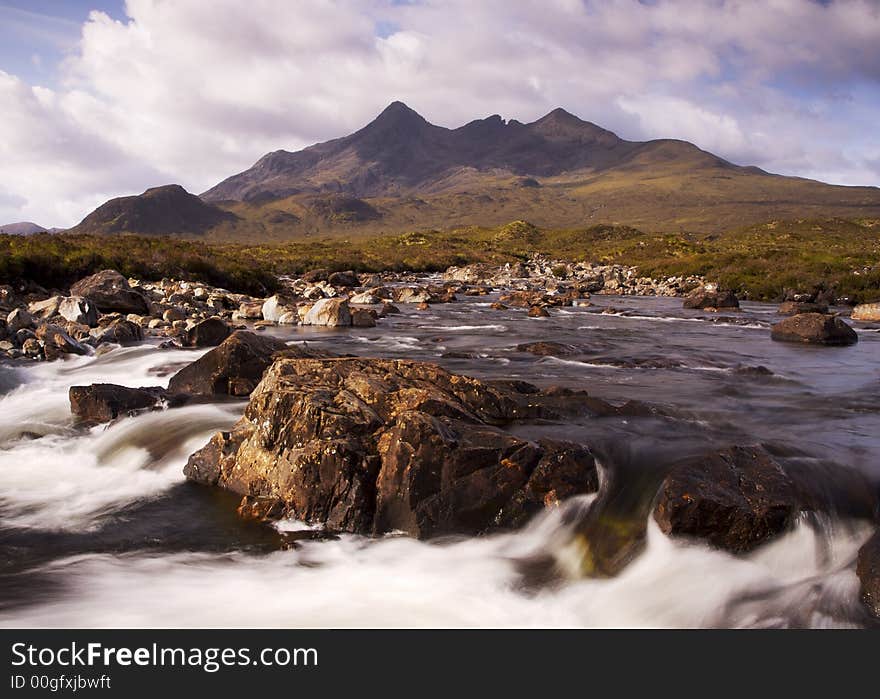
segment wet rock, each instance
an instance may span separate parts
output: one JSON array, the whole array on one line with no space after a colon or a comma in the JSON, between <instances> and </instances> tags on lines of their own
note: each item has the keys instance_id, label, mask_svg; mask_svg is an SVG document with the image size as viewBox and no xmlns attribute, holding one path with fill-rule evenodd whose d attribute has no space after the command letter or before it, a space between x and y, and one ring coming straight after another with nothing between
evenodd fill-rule
<instances>
[{"instance_id":1,"label":"wet rock","mask_svg":"<svg viewBox=\"0 0 880 699\"><path fill-rule=\"evenodd\" d=\"M187 331L186 336L186 345L192 347L211 347L219 345L230 335L230 327L222 320L218 318L209 318L199 322Z\"/></svg>"},{"instance_id":2,"label":"wet rock","mask_svg":"<svg viewBox=\"0 0 880 699\"><path fill-rule=\"evenodd\" d=\"M806 343L833 346L851 345L858 342L858 335L848 324L839 317L815 313L806 313L789 317L772 326L771 339L783 342Z\"/></svg>"},{"instance_id":3,"label":"wet rock","mask_svg":"<svg viewBox=\"0 0 880 699\"><path fill-rule=\"evenodd\" d=\"M93 384L88 386L72 386L69 390L69 396L71 411L80 421L91 424L97 424L114 420L118 418L159 407L165 399L165 391L159 387L141 388L132 388L111 384Z\"/></svg>"},{"instance_id":4,"label":"wet rock","mask_svg":"<svg viewBox=\"0 0 880 699\"><path fill-rule=\"evenodd\" d=\"M118 317L113 319L90 332L97 343L113 343L123 345L135 344L139 342L143 341L143 331L140 325L123 318Z\"/></svg>"},{"instance_id":5,"label":"wet rock","mask_svg":"<svg viewBox=\"0 0 880 699\"><path fill-rule=\"evenodd\" d=\"M791 316L806 313L819 313L824 314L828 312L828 305L823 303L796 301L784 301L778 308L777 313L780 315L786 315Z\"/></svg>"},{"instance_id":6,"label":"wet rock","mask_svg":"<svg viewBox=\"0 0 880 699\"><path fill-rule=\"evenodd\" d=\"M346 299L336 298L330 298L317 301L306 314L302 321L304 325L325 326L331 327L346 326L352 326L352 315L350 307Z\"/></svg>"},{"instance_id":7,"label":"wet rock","mask_svg":"<svg viewBox=\"0 0 880 699\"><path fill-rule=\"evenodd\" d=\"M686 296L683 302L683 307L689 309L697 309L708 310L726 308L739 308L739 301L733 292L728 290L721 290L713 285L705 285L696 289Z\"/></svg>"},{"instance_id":8,"label":"wet rock","mask_svg":"<svg viewBox=\"0 0 880 699\"><path fill-rule=\"evenodd\" d=\"M149 303L144 295L139 291L130 287L128 280L119 273L112 270L105 270L83 279L71 286L71 295L87 298L103 313L113 312L145 314L149 313Z\"/></svg>"},{"instance_id":9,"label":"wet rock","mask_svg":"<svg viewBox=\"0 0 880 699\"><path fill-rule=\"evenodd\" d=\"M244 415L232 431L215 435L207 446L192 455L184 472L190 480L225 488L241 494L279 500L293 517L341 530L377 535L397 529L422 538L449 533L476 533L505 524L519 524L540 506L552 506L562 497L596 488L595 464L587 451L570 444L529 442L500 428L512 420L547 415L540 390L527 384L501 386L451 374L436 365L407 361L339 358L330 360L276 360L252 395ZM558 403L572 404L571 395Z\"/></svg>"},{"instance_id":10,"label":"wet rock","mask_svg":"<svg viewBox=\"0 0 880 699\"><path fill-rule=\"evenodd\" d=\"M98 323L98 315L96 306L84 297L72 296L61 299L57 311L60 316L71 322L85 325L89 327L95 327Z\"/></svg>"},{"instance_id":11,"label":"wet rock","mask_svg":"<svg viewBox=\"0 0 880 699\"><path fill-rule=\"evenodd\" d=\"M357 276L354 272L349 270L350 271L336 272L330 274L327 278L327 283L335 287L356 287L360 285L360 282Z\"/></svg>"},{"instance_id":12,"label":"wet rock","mask_svg":"<svg viewBox=\"0 0 880 699\"><path fill-rule=\"evenodd\" d=\"M261 379L266 369L280 352L309 357L316 355L297 346L289 347L281 340L270 337L257 335L248 331L236 331L218 346L176 373L169 381L169 393L179 394L247 396L251 393Z\"/></svg>"},{"instance_id":13,"label":"wet rock","mask_svg":"<svg viewBox=\"0 0 880 699\"><path fill-rule=\"evenodd\" d=\"M352 304L371 305L382 303L383 300L372 291L368 290L354 295L349 298L349 302Z\"/></svg>"},{"instance_id":14,"label":"wet rock","mask_svg":"<svg viewBox=\"0 0 880 699\"><path fill-rule=\"evenodd\" d=\"M507 310L508 308L507 306L499 302L494 302L490 304L490 308L494 310Z\"/></svg>"},{"instance_id":15,"label":"wet rock","mask_svg":"<svg viewBox=\"0 0 880 699\"><path fill-rule=\"evenodd\" d=\"M430 310L430 305L426 302L421 302L416 305L416 310L422 311L426 311Z\"/></svg>"},{"instance_id":16,"label":"wet rock","mask_svg":"<svg viewBox=\"0 0 880 699\"><path fill-rule=\"evenodd\" d=\"M400 314L400 309L396 306L390 303L384 303L382 307L379 312L379 317L385 317L389 315Z\"/></svg>"},{"instance_id":17,"label":"wet rock","mask_svg":"<svg viewBox=\"0 0 880 699\"><path fill-rule=\"evenodd\" d=\"M749 551L791 528L801 507L796 486L778 463L761 447L735 447L688 460L674 467L663 481L653 516L663 532L670 535L700 538L719 548L739 553Z\"/></svg>"},{"instance_id":18,"label":"wet rock","mask_svg":"<svg viewBox=\"0 0 880 699\"><path fill-rule=\"evenodd\" d=\"M22 329L32 329L34 326L34 321L29 311L22 308L18 308L11 311L6 318L6 326L8 334L13 334Z\"/></svg>"},{"instance_id":19,"label":"wet rock","mask_svg":"<svg viewBox=\"0 0 880 699\"><path fill-rule=\"evenodd\" d=\"M875 322L880 322L880 302L875 303L863 304L856 305L853 309L851 316L853 320Z\"/></svg>"},{"instance_id":20,"label":"wet rock","mask_svg":"<svg viewBox=\"0 0 880 699\"><path fill-rule=\"evenodd\" d=\"M376 312L369 309L353 308L351 310L352 325L355 327L375 327L377 315Z\"/></svg>"},{"instance_id":21,"label":"wet rock","mask_svg":"<svg viewBox=\"0 0 880 699\"><path fill-rule=\"evenodd\" d=\"M540 342L524 343L516 346L516 351L530 353L539 356L562 356L574 354L578 352L577 348L571 345L555 342L548 342L538 341Z\"/></svg>"},{"instance_id":22,"label":"wet rock","mask_svg":"<svg viewBox=\"0 0 880 699\"><path fill-rule=\"evenodd\" d=\"M857 572L860 582L861 598L873 615L880 617L880 531L877 531L860 549L857 562Z\"/></svg>"},{"instance_id":23,"label":"wet rock","mask_svg":"<svg viewBox=\"0 0 880 699\"><path fill-rule=\"evenodd\" d=\"M550 317L550 314L546 308L542 306L532 306L529 310L528 317L535 318L543 318Z\"/></svg>"}]
</instances>

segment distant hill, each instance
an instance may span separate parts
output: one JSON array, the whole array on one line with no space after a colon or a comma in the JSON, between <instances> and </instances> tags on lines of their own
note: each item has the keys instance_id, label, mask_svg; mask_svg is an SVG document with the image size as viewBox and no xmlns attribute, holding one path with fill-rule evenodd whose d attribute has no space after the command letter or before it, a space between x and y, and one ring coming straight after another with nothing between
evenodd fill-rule
<instances>
[{"instance_id":1,"label":"distant hill","mask_svg":"<svg viewBox=\"0 0 880 699\"><path fill-rule=\"evenodd\" d=\"M46 232L47 229L39 225L32 222L18 222L8 224L0 225L0 234L21 235L29 235L37 233Z\"/></svg>"},{"instance_id":2,"label":"distant hill","mask_svg":"<svg viewBox=\"0 0 880 699\"><path fill-rule=\"evenodd\" d=\"M493 115L452 130L434 125L401 102L394 102L367 126L350 135L293 152L281 150L264 155L250 169L226 179L202 194L200 202L179 187L167 196L126 197L101 206L75 229L207 235L214 238L267 241L333 234L345 235L472 226L496 226L521 218L543 228L580 228L598 224L626 224L650 231L692 230L713 233L771 220L840 217L855 219L880 217L880 188L846 187L768 173L758 168L736 165L684 141L666 139L635 143L558 108L530 124Z\"/></svg>"},{"instance_id":3,"label":"distant hill","mask_svg":"<svg viewBox=\"0 0 880 699\"><path fill-rule=\"evenodd\" d=\"M230 222L236 219L235 215L203 201L179 185L173 184L148 189L140 195L115 198L100 206L69 232L104 234L126 232L150 235L188 234L201 234L225 222Z\"/></svg>"}]
</instances>

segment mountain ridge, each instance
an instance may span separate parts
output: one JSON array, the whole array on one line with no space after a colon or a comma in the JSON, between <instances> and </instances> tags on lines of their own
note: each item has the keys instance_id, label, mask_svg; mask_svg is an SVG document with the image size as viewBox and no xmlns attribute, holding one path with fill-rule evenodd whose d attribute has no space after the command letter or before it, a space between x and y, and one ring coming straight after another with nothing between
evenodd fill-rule
<instances>
[{"instance_id":1,"label":"mountain ridge","mask_svg":"<svg viewBox=\"0 0 880 699\"><path fill-rule=\"evenodd\" d=\"M855 219L880 217L880 188L840 186L769 173L753 166L735 164L683 140L628 141L559 107L529 124L493 115L451 129L434 125L404 103L395 100L367 125L350 134L296 151L276 150L262 156L251 168L227 178L197 197L180 188L165 204L171 211L161 212L149 194L112 200L85 218L73 231L91 233L135 233L195 235L222 239L273 242L317 235L367 234L475 226L493 227L521 218L543 228L575 229L598 224L622 224L650 231L722 231L770 220L834 217Z\"/></svg>"}]
</instances>

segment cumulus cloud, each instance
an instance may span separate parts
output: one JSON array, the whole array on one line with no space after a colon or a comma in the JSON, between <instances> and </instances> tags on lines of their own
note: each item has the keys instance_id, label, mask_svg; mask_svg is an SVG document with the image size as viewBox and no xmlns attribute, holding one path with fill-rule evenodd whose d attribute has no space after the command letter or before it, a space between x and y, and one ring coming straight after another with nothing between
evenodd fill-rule
<instances>
[{"instance_id":1,"label":"cumulus cloud","mask_svg":"<svg viewBox=\"0 0 880 699\"><path fill-rule=\"evenodd\" d=\"M683 137L732 160L790 174L829 178L842 183L880 183L876 159L880 142L872 117L880 97L880 6L867 0L774 0L766 3L712 0L601 1L549 0L530 2L435 0L402 4L387 0L300 0L294 4L274 0L128 0L124 22L95 11L84 25L79 43L62 65L57 90L34 87L0 72L0 97L7 106L0 114L0 181L6 193L0 200L0 220L31 218L47 224L71 225L103 199L173 180L198 193L277 148L293 149L347 133L363 125L393 99L402 99L433 122L453 126L493 113L522 120L535 119L557 105L633 139Z\"/></svg>"}]
</instances>

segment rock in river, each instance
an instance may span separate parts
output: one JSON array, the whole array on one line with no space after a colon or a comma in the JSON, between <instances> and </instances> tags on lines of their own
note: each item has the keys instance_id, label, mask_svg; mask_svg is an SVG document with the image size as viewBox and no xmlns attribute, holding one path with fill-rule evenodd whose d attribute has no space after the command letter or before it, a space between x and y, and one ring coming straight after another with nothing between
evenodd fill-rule
<instances>
[{"instance_id":1,"label":"rock in river","mask_svg":"<svg viewBox=\"0 0 880 699\"><path fill-rule=\"evenodd\" d=\"M305 316L303 320L303 325L309 325L335 327L340 326L352 326L352 316L348 301L344 299L336 298L326 298L317 301L311 308Z\"/></svg>"},{"instance_id":2,"label":"rock in river","mask_svg":"<svg viewBox=\"0 0 880 699\"><path fill-rule=\"evenodd\" d=\"M662 484L654 515L662 531L668 534L706 539L715 546L734 552L748 551L790 528L800 508L796 487L784 470L761 448L734 447L723 451L688 460L673 468Z\"/></svg>"},{"instance_id":3,"label":"rock in river","mask_svg":"<svg viewBox=\"0 0 880 699\"><path fill-rule=\"evenodd\" d=\"M858 340L858 335L847 323L838 317L816 313L805 313L789 317L772 326L771 338L777 341L815 344L837 346L855 344Z\"/></svg>"},{"instance_id":4,"label":"rock in river","mask_svg":"<svg viewBox=\"0 0 880 699\"><path fill-rule=\"evenodd\" d=\"M284 341L246 331L236 331L218 346L176 373L169 381L169 393L186 394L248 396L260 381L265 371L279 353L308 357L316 355L297 346L288 347Z\"/></svg>"},{"instance_id":5,"label":"rock in river","mask_svg":"<svg viewBox=\"0 0 880 699\"><path fill-rule=\"evenodd\" d=\"M274 499L282 505L271 509L338 530L374 534L398 530L420 537L451 533L479 533L495 526L518 523L538 506L551 505L564 496L595 490L597 482L594 460L586 449L558 442L529 442L500 428L514 420L552 415L577 403L578 393L554 398L523 382L499 385L449 373L436 365L402 360L338 358L319 360L278 359L252 395L244 415L231 432L217 433L206 447L192 455L184 471L190 480L227 489L249 498Z\"/></svg>"},{"instance_id":6,"label":"rock in river","mask_svg":"<svg viewBox=\"0 0 880 699\"><path fill-rule=\"evenodd\" d=\"M199 322L187 331L186 336L186 344L191 347L208 347L220 345L230 334L230 328L224 321L218 318L208 318Z\"/></svg>"},{"instance_id":7,"label":"rock in river","mask_svg":"<svg viewBox=\"0 0 880 699\"><path fill-rule=\"evenodd\" d=\"M686 296L683 302L683 307L687 309L700 309L705 310L727 308L739 308L739 301L732 291L723 291L712 285L707 284L696 289Z\"/></svg>"},{"instance_id":8,"label":"rock in river","mask_svg":"<svg viewBox=\"0 0 880 699\"><path fill-rule=\"evenodd\" d=\"M851 319L861 321L880 322L880 302L876 303L860 304L854 307L852 313Z\"/></svg>"},{"instance_id":9,"label":"rock in river","mask_svg":"<svg viewBox=\"0 0 880 699\"><path fill-rule=\"evenodd\" d=\"M69 390L69 396L71 411L80 421L90 424L108 422L117 418L157 407L165 397L165 390L159 387L139 388L132 388L111 384L95 384L87 386L72 386Z\"/></svg>"}]
</instances>

